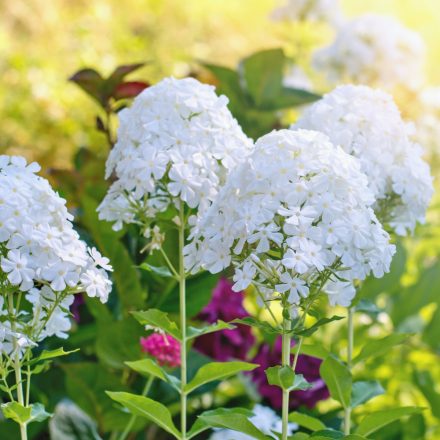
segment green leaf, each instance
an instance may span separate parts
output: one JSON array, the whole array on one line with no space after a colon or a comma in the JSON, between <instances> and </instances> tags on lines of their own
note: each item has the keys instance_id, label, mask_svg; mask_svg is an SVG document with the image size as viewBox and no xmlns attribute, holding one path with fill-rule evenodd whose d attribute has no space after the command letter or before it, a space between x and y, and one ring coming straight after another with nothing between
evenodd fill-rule
<instances>
[{"instance_id":1,"label":"green leaf","mask_svg":"<svg viewBox=\"0 0 440 440\"><path fill-rule=\"evenodd\" d=\"M222 380L243 371L251 371L258 367L258 365L239 361L234 361L230 362L213 362L203 365L197 372L192 380L185 386L185 392L188 393L205 384L213 381Z\"/></svg>"},{"instance_id":2,"label":"green leaf","mask_svg":"<svg viewBox=\"0 0 440 440\"><path fill-rule=\"evenodd\" d=\"M300 390L306 390L312 388L313 384L308 383L302 374L295 374L293 370L289 365L281 366L277 366L271 367L265 370L268 381L268 384L277 386L287 391Z\"/></svg>"},{"instance_id":3,"label":"green leaf","mask_svg":"<svg viewBox=\"0 0 440 440\"><path fill-rule=\"evenodd\" d=\"M343 439L346 440L367 440L366 437L361 436L357 434L349 434L351 435L344 436Z\"/></svg>"},{"instance_id":4,"label":"green leaf","mask_svg":"<svg viewBox=\"0 0 440 440\"><path fill-rule=\"evenodd\" d=\"M102 440L98 433L97 426L95 422L75 404L69 401L61 401L55 408L54 414L49 423L49 431L51 439L76 440Z\"/></svg>"},{"instance_id":5,"label":"green leaf","mask_svg":"<svg viewBox=\"0 0 440 440\"><path fill-rule=\"evenodd\" d=\"M291 332L295 335L306 336L310 336L317 331L320 327L332 322L344 319L344 317L338 316L333 316L329 318L322 318L320 319L314 324L310 327L306 329L303 329L299 331L293 331Z\"/></svg>"},{"instance_id":6,"label":"green leaf","mask_svg":"<svg viewBox=\"0 0 440 440\"><path fill-rule=\"evenodd\" d=\"M181 340L181 336L180 331L176 323L172 321L168 318L168 314L157 309L151 309L144 311L136 311L131 313L139 323L143 325L149 325L162 330L166 333L172 336L177 340Z\"/></svg>"},{"instance_id":7,"label":"green leaf","mask_svg":"<svg viewBox=\"0 0 440 440\"><path fill-rule=\"evenodd\" d=\"M243 433L252 437L258 440L266 440L270 438L264 434L249 421L249 417L253 417L253 413L248 410L240 408L227 409L225 408L221 408L215 410L203 412L199 417L201 419L208 425L215 428L220 428L229 429Z\"/></svg>"},{"instance_id":8,"label":"green leaf","mask_svg":"<svg viewBox=\"0 0 440 440\"><path fill-rule=\"evenodd\" d=\"M239 71L248 91L257 107L262 107L266 104L273 102L273 98L281 95L285 57L282 49L270 49L257 52L242 60L239 66Z\"/></svg>"},{"instance_id":9,"label":"green leaf","mask_svg":"<svg viewBox=\"0 0 440 440\"><path fill-rule=\"evenodd\" d=\"M138 373L146 377L153 376L160 379L165 382L171 385L176 391L180 392L180 380L176 377L169 374L157 364L157 363L150 359L143 359L138 361L130 362L126 362L126 365Z\"/></svg>"},{"instance_id":10,"label":"green leaf","mask_svg":"<svg viewBox=\"0 0 440 440\"><path fill-rule=\"evenodd\" d=\"M43 404L39 403L37 403L30 405L31 407L31 417L28 423L34 422L41 422L52 416L52 414L48 413L45 409Z\"/></svg>"},{"instance_id":11,"label":"green leaf","mask_svg":"<svg viewBox=\"0 0 440 440\"><path fill-rule=\"evenodd\" d=\"M370 414L363 418L363 419L358 426L355 432L355 434L366 436L368 436L377 431L383 427L405 416L421 413L423 408L413 407L403 407L401 408L391 409L379 411Z\"/></svg>"},{"instance_id":12,"label":"green leaf","mask_svg":"<svg viewBox=\"0 0 440 440\"><path fill-rule=\"evenodd\" d=\"M352 388L351 407L354 408L366 402L379 395L384 394L385 391L381 385L378 381L372 380L374 381L360 381L353 383Z\"/></svg>"},{"instance_id":13,"label":"green leaf","mask_svg":"<svg viewBox=\"0 0 440 440\"><path fill-rule=\"evenodd\" d=\"M234 323L246 325L252 327L257 328L268 334L279 334L279 330L268 323L264 321L260 321L253 317L249 316L241 319L236 319L231 322Z\"/></svg>"},{"instance_id":14,"label":"green leaf","mask_svg":"<svg viewBox=\"0 0 440 440\"><path fill-rule=\"evenodd\" d=\"M315 432L310 436L316 440L333 439L341 439L345 436L344 435L341 431L337 431L332 429L327 429Z\"/></svg>"},{"instance_id":15,"label":"green leaf","mask_svg":"<svg viewBox=\"0 0 440 440\"><path fill-rule=\"evenodd\" d=\"M194 422L194 423L191 428L187 433L187 439L189 440L199 434L209 429L211 429L211 426L206 423L203 419L199 418Z\"/></svg>"},{"instance_id":16,"label":"green leaf","mask_svg":"<svg viewBox=\"0 0 440 440\"><path fill-rule=\"evenodd\" d=\"M320 359L324 359L330 355L330 352L324 348L319 344L302 344L300 348L298 345L297 345L292 348L291 353L296 354L299 348L301 354L302 354L314 357Z\"/></svg>"},{"instance_id":17,"label":"green leaf","mask_svg":"<svg viewBox=\"0 0 440 440\"><path fill-rule=\"evenodd\" d=\"M162 277L169 277L173 278L174 276L171 272L168 267L165 266L161 267L154 266L144 262L138 267L141 269L150 272L152 272Z\"/></svg>"},{"instance_id":18,"label":"green leaf","mask_svg":"<svg viewBox=\"0 0 440 440\"><path fill-rule=\"evenodd\" d=\"M145 306L146 293L141 285L139 275L127 250L112 229L110 224L99 220L96 212L97 202L85 194L81 199L84 212L83 221L91 233L100 250L105 256L109 258L114 268L112 278L116 287L119 298L125 310L130 310L141 309Z\"/></svg>"},{"instance_id":19,"label":"green leaf","mask_svg":"<svg viewBox=\"0 0 440 440\"><path fill-rule=\"evenodd\" d=\"M331 356L328 356L322 363L320 367L320 373L321 377L325 382L329 390L331 397L341 403L344 408L349 408L351 401L352 379L350 371L343 363Z\"/></svg>"},{"instance_id":20,"label":"green leaf","mask_svg":"<svg viewBox=\"0 0 440 440\"><path fill-rule=\"evenodd\" d=\"M227 329L233 329L236 327L235 326L229 323L219 320L217 323L200 328L191 327L188 327L187 332L187 339L190 340L199 336L219 331Z\"/></svg>"},{"instance_id":21,"label":"green leaf","mask_svg":"<svg viewBox=\"0 0 440 440\"><path fill-rule=\"evenodd\" d=\"M440 306L438 306L432 317L430 321L424 330L423 335L423 339L432 349L436 351L440 351L440 337L439 339L440 331Z\"/></svg>"},{"instance_id":22,"label":"green leaf","mask_svg":"<svg viewBox=\"0 0 440 440\"><path fill-rule=\"evenodd\" d=\"M77 349L69 351L64 351L64 348L61 347L54 350L43 350L39 356L31 360L29 364L33 364L42 361L52 359L59 357L66 356L72 353L78 352L80 350L78 349Z\"/></svg>"},{"instance_id":23,"label":"green leaf","mask_svg":"<svg viewBox=\"0 0 440 440\"><path fill-rule=\"evenodd\" d=\"M436 417L440 419L440 394L436 390L436 384L430 372L428 371L419 371L415 370L413 374L413 380L422 393L429 403L431 408L432 414Z\"/></svg>"},{"instance_id":24,"label":"green leaf","mask_svg":"<svg viewBox=\"0 0 440 440\"><path fill-rule=\"evenodd\" d=\"M297 412L292 412L294 413L289 414L289 421L297 424L302 427L303 427L312 431L317 431L324 430L327 428L322 421L317 418L311 416L306 414Z\"/></svg>"},{"instance_id":25,"label":"green leaf","mask_svg":"<svg viewBox=\"0 0 440 440\"><path fill-rule=\"evenodd\" d=\"M130 391L127 385L123 383L120 372L114 373L95 362L81 362L77 363L70 363L62 365L62 368L66 374L66 394L84 411L94 420L98 421L99 431L107 432L112 431L122 431L125 427L132 415L121 411L115 405L113 401L105 394L106 389L116 389L123 391ZM138 418L133 429L141 430L146 424L145 419Z\"/></svg>"},{"instance_id":26,"label":"green leaf","mask_svg":"<svg viewBox=\"0 0 440 440\"><path fill-rule=\"evenodd\" d=\"M103 87L105 91L108 96L113 96L114 92L115 92L117 87L123 80L127 75L139 69L145 65L145 63L135 63L137 64L124 65L118 66L112 73L105 81Z\"/></svg>"},{"instance_id":27,"label":"green leaf","mask_svg":"<svg viewBox=\"0 0 440 440\"><path fill-rule=\"evenodd\" d=\"M282 110L282 109L294 107L314 102L322 98L320 95L305 90L283 87L280 91L278 96L274 97L272 101L264 103L259 107L263 110L270 111Z\"/></svg>"},{"instance_id":28,"label":"green leaf","mask_svg":"<svg viewBox=\"0 0 440 440\"><path fill-rule=\"evenodd\" d=\"M132 414L146 418L152 421L160 427L178 439L180 438L180 434L174 424L170 413L167 407L158 402L146 397L123 392L107 392L108 395L114 400L126 407Z\"/></svg>"},{"instance_id":29,"label":"green leaf","mask_svg":"<svg viewBox=\"0 0 440 440\"><path fill-rule=\"evenodd\" d=\"M119 321L112 321L111 323L103 322L98 322L98 328L96 340L96 353L100 361L111 368L121 370L125 368L125 361L132 361L141 358L142 354L140 343L140 339L145 333L144 329L130 316Z\"/></svg>"},{"instance_id":30,"label":"green leaf","mask_svg":"<svg viewBox=\"0 0 440 440\"><path fill-rule=\"evenodd\" d=\"M368 341L363 347L359 355L355 358L353 362L356 363L372 357L377 357L382 355L388 353L391 348L404 342L409 338L409 334L398 333L394 333L381 339L373 340Z\"/></svg>"},{"instance_id":31,"label":"green leaf","mask_svg":"<svg viewBox=\"0 0 440 440\"><path fill-rule=\"evenodd\" d=\"M29 421L31 417L32 408L30 406L26 407L22 405L17 402L13 401L14 402L9 402L1 405L2 412L5 418L14 420L17 423L21 425L26 425Z\"/></svg>"}]
</instances>

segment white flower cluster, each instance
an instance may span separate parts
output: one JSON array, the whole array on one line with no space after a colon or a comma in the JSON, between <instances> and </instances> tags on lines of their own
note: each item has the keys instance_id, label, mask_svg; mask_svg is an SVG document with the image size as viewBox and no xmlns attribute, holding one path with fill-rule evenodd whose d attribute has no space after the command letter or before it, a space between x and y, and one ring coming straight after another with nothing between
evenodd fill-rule
<instances>
[{"instance_id":1,"label":"white flower cluster","mask_svg":"<svg viewBox=\"0 0 440 440\"><path fill-rule=\"evenodd\" d=\"M423 90L418 96L419 114L415 121L415 138L417 142L424 146L434 155L438 156L440 153L440 87L429 87Z\"/></svg>"},{"instance_id":2,"label":"white flower cluster","mask_svg":"<svg viewBox=\"0 0 440 440\"><path fill-rule=\"evenodd\" d=\"M335 82L350 82L390 88L397 86L403 86L413 88L420 86L424 79L425 44L419 34L406 28L399 22L391 17L370 14L366 14L344 24L339 30L334 41L331 45L316 52L314 58L314 66L327 74L330 81Z\"/></svg>"},{"instance_id":3,"label":"white flower cluster","mask_svg":"<svg viewBox=\"0 0 440 440\"><path fill-rule=\"evenodd\" d=\"M421 147L411 141L409 134L411 127L402 120L400 113L391 96L384 92L364 86L341 85L306 109L300 119L292 128L300 128L318 130L327 135L334 144L340 146L347 152L360 160L362 171L367 175L370 189L373 193L376 200L374 208L378 217L383 224L389 224L397 234L404 235L413 230L417 222L424 222L425 213L433 192L432 181L428 164L423 160Z\"/></svg>"},{"instance_id":4,"label":"white flower cluster","mask_svg":"<svg viewBox=\"0 0 440 440\"><path fill-rule=\"evenodd\" d=\"M286 5L276 8L272 13L273 20L299 21L322 22L327 22L331 24L336 24L340 22L341 16L338 0L288 0Z\"/></svg>"},{"instance_id":5,"label":"white flower cluster","mask_svg":"<svg viewBox=\"0 0 440 440\"><path fill-rule=\"evenodd\" d=\"M279 416L270 408L257 404L253 409L253 416L248 419L257 428L265 434L275 439L280 438L275 434L281 434L282 428L282 422ZM253 437L236 431L225 429L220 429L210 436L209 440L253 440ZM288 436L292 435L299 427L294 423L288 423Z\"/></svg>"},{"instance_id":6,"label":"white flower cluster","mask_svg":"<svg viewBox=\"0 0 440 440\"><path fill-rule=\"evenodd\" d=\"M23 157L0 156L0 288L2 296L0 314L6 314L6 296L9 291L16 298L18 291L26 292L25 298L32 306L33 312L32 317L24 319L22 327L16 331L20 333L19 345L31 345L47 336L54 335L64 338L71 325L66 311L73 300L73 293L85 291L90 297L96 297L105 302L111 289L111 284L105 270L111 270L108 259L101 256L96 249L87 249L85 243L81 241L71 222L72 218L65 207L65 200L59 197L52 189L49 182L36 174L40 169L37 163L28 164ZM6 321L0 324L0 344L8 345L13 333L10 322ZM38 330L37 340L33 341L29 331L40 326L41 322L46 325Z\"/></svg>"},{"instance_id":7,"label":"white flower cluster","mask_svg":"<svg viewBox=\"0 0 440 440\"><path fill-rule=\"evenodd\" d=\"M318 282L326 270L337 272L346 280L363 279L372 271L378 278L388 271L394 249L389 243L389 237L377 220L371 206L374 202L373 193L368 189L366 176L361 172L358 161L338 147L333 146L326 135L306 130L281 130L265 135L257 141L253 154L231 174L226 184L193 231L193 240L186 248L186 265L194 270L202 267L214 273L226 268L233 262L235 266L234 289L240 292L252 283L260 288L263 293L288 292L290 302L295 304L308 295L310 287ZM346 303L347 299L332 294L332 303Z\"/></svg>"},{"instance_id":8,"label":"white flower cluster","mask_svg":"<svg viewBox=\"0 0 440 440\"><path fill-rule=\"evenodd\" d=\"M167 78L138 95L132 106L120 112L120 123L118 131L118 141L109 156L106 168L106 178L114 174L116 179L98 210L101 218L115 223L113 229L121 229L123 224L139 221L139 217L153 218L157 213L165 210L171 202L180 199L191 208L198 207L201 212L213 199L229 171L247 156L252 148L252 141L246 137L227 107L228 99L224 96L216 96L213 86L203 84L192 78L181 79Z\"/></svg>"}]
</instances>

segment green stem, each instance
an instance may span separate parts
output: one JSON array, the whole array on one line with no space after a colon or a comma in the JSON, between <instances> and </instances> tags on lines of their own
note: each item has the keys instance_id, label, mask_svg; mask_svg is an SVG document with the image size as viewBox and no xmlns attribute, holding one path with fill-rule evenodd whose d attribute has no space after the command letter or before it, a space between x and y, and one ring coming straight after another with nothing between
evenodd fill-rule
<instances>
[{"instance_id":1,"label":"green stem","mask_svg":"<svg viewBox=\"0 0 440 440\"><path fill-rule=\"evenodd\" d=\"M16 331L16 327L14 309L13 299L13 295L10 291L8 294L9 309L9 313L11 317L11 329L14 335L13 340L14 356L13 354L15 376L17 388L17 399L19 404L25 407L22 379L20 358L19 347L17 339L15 335ZM20 428L21 440L27 440L27 427L25 423L23 424L19 424Z\"/></svg>"},{"instance_id":2,"label":"green stem","mask_svg":"<svg viewBox=\"0 0 440 440\"><path fill-rule=\"evenodd\" d=\"M291 323L290 320L290 312L287 304L283 311L283 317L282 352L282 365L290 367L291 338L291 336L289 332ZM283 390L282 397L282 440L288 440L288 426L289 404L289 396L290 392L287 390Z\"/></svg>"},{"instance_id":3,"label":"green stem","mask_svg":"<svg viewBox=\"0 0 440 440\"><path fill-rule=\"evenodd\" d=\"M181 418L181 440L186 440L187 408L187 395L184 390L187 383L187 355L186 316L186 276L185 272L183 250L185 242L185 230L184 205L181 200L179 211L179 218L180 222L179 227L179 308L180 316L181 338Z\"/></svg>"},{"instance_id":4,"label":"green stem","mask_svg":"<svg viewBox=\"0 0 440 440\"><path fill-rule=\"evenodd\" d=\"M119 438L119 440L125 440L130 432L133 426L137 419L137 416L133 414L129 420L123 432ZM150 390L154 380L154 376L150 376L142 392L142 396L147 396Z\"/></svg>"},{"instance_id":5,"label":"green stem","mask_svg":"<svg viewBox=\"0 0 440 440\"><path fill-rule=\"evenodd\" d=\"M347 362L347 366L351 373L353 351L354 331L354 323L353 321L354 311L351 306L348 310L348 339ZM344 410L344 434L349 436L351 428L351 407L346 407Z\"/></svg>"}]
</instances>

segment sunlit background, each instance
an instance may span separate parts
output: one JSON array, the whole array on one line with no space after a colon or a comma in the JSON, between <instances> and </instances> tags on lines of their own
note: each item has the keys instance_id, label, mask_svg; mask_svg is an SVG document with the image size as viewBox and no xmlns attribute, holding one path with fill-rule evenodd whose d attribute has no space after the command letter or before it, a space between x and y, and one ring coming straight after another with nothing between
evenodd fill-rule
<instances>
[{"instance_id":1,"label":"sunlit background","mask_svg":"<svg viewBox=\"0 0 440 440\"><path fill-rule=\"evenodd\" d=\"M118 0L19 0L0 2L0 116L0 152L21 153L30 159L36 159L48 166L69 167L72 154L78 146L87 146L97 151L104 147L103 138L93 132L94 104L66 78L81 67L90 66L106 73L119 64L146 60L150 64L138 73L144 80L155 81L166 75L184 76L196 67L199 60L234 66L239 59L261 48L284 47L288 54L301 39L308 39L308 45L326 44L331 38L331 30L314 26L312 31L307 27L300 29L269 20L270 12L281 3L274 0L126 0L122 3ZM345 0L342 4L344 12L348 17L370 12L393 15L409 27L420 32L428 48L427 74L432 85L440 81L440 12L438 0Z\"/></svg>"}]
</instances>

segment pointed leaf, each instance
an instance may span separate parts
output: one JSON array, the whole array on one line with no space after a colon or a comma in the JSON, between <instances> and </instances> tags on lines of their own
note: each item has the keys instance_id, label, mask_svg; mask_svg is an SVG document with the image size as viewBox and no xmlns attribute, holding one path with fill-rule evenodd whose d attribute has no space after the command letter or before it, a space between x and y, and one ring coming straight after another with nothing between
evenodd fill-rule
<instances>
[{"instance_id":1,"label":"pointed leaf","mask_svg":"<svg viewBox=\"0 0 440 440\"><path fill-rule=\"evenodd\" d=\"M199 336L227 329L230 330L235 328L235 326L229 323L220 320L216 322L218 323L213 324L200 328L188 327L187 332L187 339L190 340Z\"/></svg>"},{"instance_id":2,"label":"pointed leaf","mask_svg":"<svg viewBox=\"0 0 440 440\"><path fill-rule=\"evenodd\" d=\"M138 373L146 377L153 376L160 379L165 382L171 385L176 391L180 392L180 380L176 377L169 374L157 364L157 363L150 359L144 359L136 361L128 362L125 364Z\"/></svg>"},{"instance_id":3,"label":"pointed leaf","mask_svg":"<svg viewBox=\"0 0 440 440\"><path fill-rule=\"evenodd\" d=\"M292 331L293 334L303 336L310 336L317 331L320 327L329 323L343 319L344 319L344 317L338 316L333 316L329 318L322 318L320 319L314 324L310 327L299 331Z\"/></svg>"},{"instance_id":4,"label":"pointed leaf","mask_svg":"<svg viewBox=\"0 0 440 440\"><path fill-rule=\"evenodd\" d=\"M272 101L264 103L260 107L262 110L271 111L279 110L287 108L294 107L317 101L317 100L322 99L320 95L305 90L299 89L289 88L283 87L280 91L278 96L273 98Z\"/></svg>"},{"instance_id":5,"label":"pointed leaf","mask_svg":"<svg viewBox=\"0 0 440 440\"><path fill-rule=\"evenodd\" d=\"M373 433L377 431L383 427L405 416L421 413L424 409L417 407L401 407L403 408L398 408L374 412L364 417L356 429L355 434L362 435L367 437Z\"/></svg>"},{"instance_id":6,"label":"pointed leaf","mask_svg":"<svg viewBox=\"0 0 440 440\"><path fill-rule=\"evenodd\" d=\"M194 423L191 428L187 434L187 440L189 440L202 432L207 431L205 430L211 429L211 426L206 423L203 419L199 417Z\"/></svg>"},{"instance_id":7,"label":"pointed leaf","mask_svg":"<svg viewBox=\"0 0 440 440\"><path fill-rule=\"evenodd\" d=\"M245 362L235 361L230 362L214 362L203 365L197 372L193 379L185 386L185 392L188 393L205 384L214 381L221 380L244 371L251 371L258 367L258 365Z\"/></svg>"},{"instance_id":8,"label":"pointed leaf","mask_svg":"<svg viewBox=\"0 0 440 440\"><path fill-rule=\"evenodd\" d=\"M257 107L261 107L265 104L272 102L273 98L281 95L284 65L285 61L285 56L282 49L270 49L257 52L242 60L239 66L239 73L249 93L252 97L254 102Z\"/></svg>"},{"instance_id":9,"label":"pointed leaf","mask_svg":"<svg viewBox=\"0 0 440 440\"><path fill-rule=\"evenodd\" d=\"M384 394L385 391L379 382L374 380L372 381L360 381L353 383L352 388L351 407L354 408L366 402L379 395Z\"/></svg>"},{"instance_id":10,"label":"pointed leaf","mask_svg":"<svg viewBox=\"0 0 440 440\"><path fill-rule=\"evenodd\" d=\"M169 268L165 266L161 267L154 266L147 263L143 263L138 267L141 269L150 272L152 272L162 277L174 277Z\"/></svg>"},{"instance_id":11,"label":"pointed leaf","mask_svg":"<svg viewBox=\"0 0 440 440\"><path fill-rule=\"evenodd\" d=\"M337 431L332 429L324 429L326 430L317 431L312 434L310 438L317 440L337 439L341 439L345 436L344 435L341 431Z\"/></svg>"},{"instance_id":12,"label":"pointed leaf","mask_svg":"<svg viewBox=\"0 0 440 440\"><path fill-rule=\"evenodd\" d=\"M107 392L108 395L114 400L126 407L132 414L149 419L179 440L180 435L172 420L171 414L167 407L166 407L160 403L146 397L123 392Z\"/></svg>"},{"instance_id":13,"label":"pointed leaf","mask_svg":"<svg viewBox=\"0 0 440 440\"><path fill-rule=\"evenodd\" d=\"M268 381L268 384L277 386L287 391L300 390L304 390L312 388L313 384L308 383L302 374L295 374L293 370L290 366L275 366L269 368L265 370Z\"/></svg>"},{"instance_id":14,"label":"pointed leaf","mask_svg":"<svg viewBox=\"0 0 440 440\"><path fill-rule=\"evenodd\" d=\"M132 81L128 82L124 82L119 84L116 88L113 95L116 100L133 98L140 94L143 90L149 87L149 83L138 81Z\"/></svg>"},{"instance_id":15,"label":"pointed leaf","mask_svg":"<svg viewBox=\"0 0 440 440\"><path fill-rule=\"evenodd\" d=\"M227 409L225 408L221 408L215 410L203 412L199 417L201 419L208 425L215 428L221 428L228 429L240 432L258 440L266 440L270 438L265 435L250 422L249 419L254 414L248 410L240 408Z\"/></svg>"},{"instance_id":16,"label":"pointed leaf","mask_svg":"<svg viewBox=\"0 0 440 440\"><path fill-rule=\"evenodd\" d=\"M34 422L41 422L52 416L53 415L47 412L46 411L44 407L41 403L36 403L31 405L31 415L30 419L28 423Z\"/></svg>"},{"instance_id":17,"label":"pointed leaf","mask_svg":"<svg viewBox=\"0 0 440 440\"><path fill-rule=\"evenodd\" d=\"M232 323L242 324L245 325L260 329L261 330L268 334L279 334L279 330L268 323L264 321L260 321L253 317L244 317L246 318L232 320Z\"/></svg>"},{"instance_id":18,"label":"pointed leaf","mask_svg":"<svg viewBox=\"0 0 440 440\"><path fill-rule=\"evenodd\" d=\"M414 382L428 401L430 405L432 413L434 416L440 419L440 393L436 391L436 385L434 379L429 371L414 371L413 376Z\"/></svg>"},{"instance_id":19,"label":"pointed leaf","mask_svg":"<svg viewBox=\"0 0 440 440\"><path fill-rule=\"evenodd\" d=\"M318 431L326 429L325 424L320 420L316 418L306 414L297 412L292 412L294 413L289 414L289 421L297 424L302 427L303 427L312 431Z\"/></svg>"},{"instance_id":20,"label":"pointed leaf","mask_svg":"<svg viewBox=\"0 0 440 440\"><path fill-rule=\"evenodd\" d=\"M13 401L14 402L9 402L1 405L2 412L5 418L14 420L18 424L24 425L28 423L31 417L31 413L32 409L30 406L26 407L22 405L17 402Z\"/></svg>"},{"instance_id":21,"label":"pointed leaf","mask_svg":"<svg viewBox=\"0 0 440 440\"><path fill-rule=\"evenodd\" d=\"M131 313L139 323L143 325L149 325L161 329L166 333L169 334L178 340L181 340L181 336L180 331L176 323L172 321L168 318L168 314L161 311L157 309L148 309L150 310L137 312L137 311Z\"/></svg>"},{"instance_id":22,"label":"pointed leaf","mask_svg":"<svg viewBox=\"0 0 440 440\"><path fill-rule=\"evenodd\" d=\"M104 80L100 74L95 70L90 68L86 68L77 72L68 79L76 84L82 89L90 96L94 98L99 104L104 105L106 103L102 93L103 83L104 85Z\"/></svg>"},{"instance_id":23,"label":"pointed leaf","mask_svg":"<svg viewBox=\"0 0 440 440\"><path fill-rule=\"evenodd\" d=\"M43 350L39 356L33 359L29 362L30 365L34 364L38 362L59 357L66 356L72 353L78 352L80 350L78 349L77 349L69 351L64 351L64 348L61 347L54 350Z\"/></svg>"},{"instance_id":24,"label":"pointed leaf","mask_svg":"<svg viewBox=\"0 0 440 440\"><path fill-rule=\"evenodd\" d=\"M341 403L344 408L349 408L351 401L352 379L351 374L347 367L338 360L331 356L330 356L321 363L320 372L321 377L325 382L329 390L331 397Z\"/></svg>"},{"instance_id":25,"label":"pointed leaf","mask_svg":"<svg viewBox=\"0 0 440 440\"><path fill-rule=\"evenodd\" d=\"M368 341L364 346L359 354L354 360L355 363L362 361L366 359L380 356L389 352L390 349L395 346L401 344L407 340L411 336L408 334L394 333L381 339L373 340Z\"/></svg>"}]
</instances>

